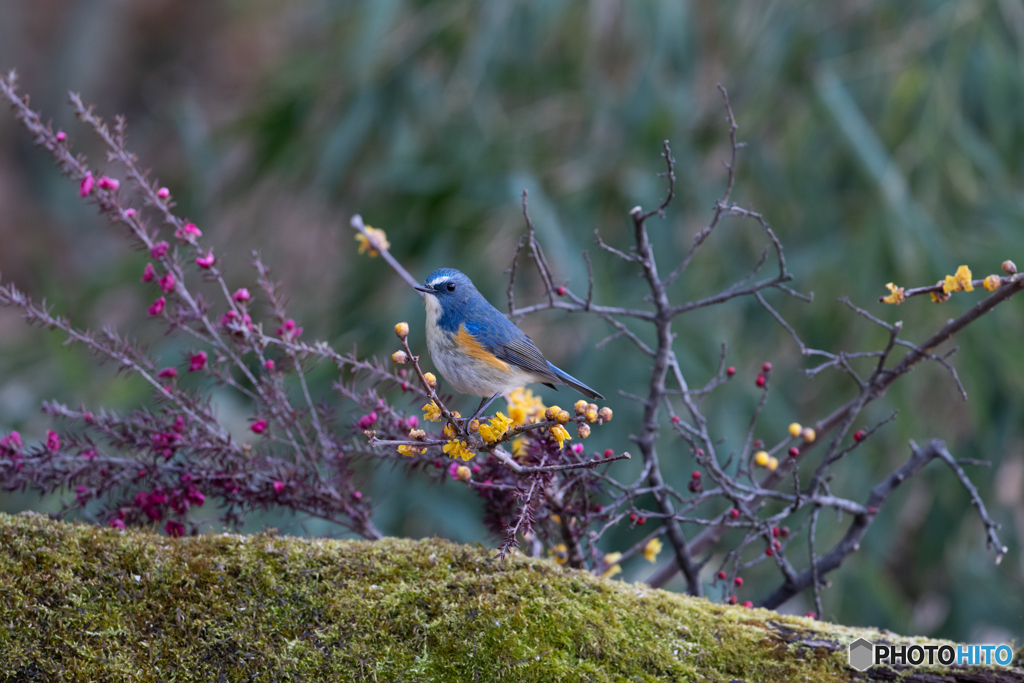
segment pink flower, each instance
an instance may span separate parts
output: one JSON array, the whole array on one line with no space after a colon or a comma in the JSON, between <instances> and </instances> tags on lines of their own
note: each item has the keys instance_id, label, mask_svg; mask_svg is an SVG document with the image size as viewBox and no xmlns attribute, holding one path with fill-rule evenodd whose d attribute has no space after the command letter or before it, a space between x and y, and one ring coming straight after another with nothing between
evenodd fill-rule
<instances>
[{"instance_id":1,"label":"pink flower","mask_svg":"<svg viewBox=\"0 0 1024 683\"><path fill-rule=\"evenodd\" d=\"M0 438L0 448L6 449L15 452L19 451L23 445L19 432L12 430L9 435Z\"/></svg>"},{"instance_id":2,"label":"pink flower","mask_svg":"<svg viewBox=\"0 0 1024 683\"><path fill-rule=\"evenodd\" d=\"M165 525L164 529L169 536L177 538L184 536L184 527L181 522L174 520L169 520Z\"/></svg>"},{"instance_id":3,"label":"pink flower","mask_svg":"<svg viewBox=\"0 0 1024 683\"><path fill-rule=\"evenodd\" d=\"M357 490L352 493L352 497L357 500L361 499L363 494L359 491Z\"/></svg>"},{"instance_id":4,"label":"pink flower","mask_svg":"<svg viewBox=\"0 0 1024 683\"><path fill-rule=\"evenodd\" d=\"M162 369L158 371L157 376L158 378L167 379L172 379L177 377L178 373L176 369L172 367L168 367Z\"/></svg>"},{"instance_id":5,"label":"pink flower","mask_svg":"<svg viewBox=\"0 0 1024 683\"><path fill-rule=\"evenodd\" d=\"M577 444L576 444L571 447L574 454L578 455L582 453L584 449L584 448L583 444L579 443Z\"/></svg>"},{"instance_id":6,"label":"pink flower","mask_svg":"<svg viewBox=\"0 0 1024 683\"><path fill-rule=\"evenodd\" d=\"M273 488L275 493L279 494L283 492L285 488L285 484L281 481L273 481Z\"/></svg>"},{"instance_id":7,"label":"pink flower","mask_svg":"<svg viewBox=\"0 0 1024 683\"><path fill-rule=\"evenodd\" d=\"M448 472L452 479L458 481L459 479L457 472L459 466L457 462L452 462L449 467Z\"/></svg>"},{"instance_id":8,"label":"pink flower","mask_svg":"<svg viewBox=\"0 0 1024 683\"><path fill-rule=\"evenodd\" d=\"M166 304L166 298L162 296L155 300L151 305L148 310L148 314L151 316L159 315L164 309Z\"/></svg>"},{"instance_id":9,"label":"pink flower","mask_svg":"<svg viewBox=\"0 0 1024 683\"><path fill-rule=\"evenodd\" d=\"M47 430L46 435L46 448L52 452L57 452L60 448L60 439L58 434L52 430Z\"/></svg>"},{"instance_id":10,"label":"pink flower","mask_svg":"<svg viewBox=\"0 0 1024 683\"><path fill-rule=\"evenodd\" d=\"M161 290L168 293L174 290L176 284L176 280L173 273L167 273L158 280L158 284Z\"/></svg>"},{"instance_id":11,"label":"pink flower","mask_svg":"<svg viewBox=\"0 0 1024 683\"><path fill-rule=\"evenodd\" d=\"M195 238L201 237L202 233L194 223L188 223L178 229L176 229L174 235L179 241L186 242L193 242Z\"/></svg>"},{"instance_id":12,"label":"pink flower","mask_svg":"<svg viewBox=\"0 0 1024 683\"><path fill-rule=\"evenodd\" d=\"M123 520L115 518L109 522L109 526L112 528L121 530L125 529L125 524Z\"/></svg>"},{"instance_id":13,"label":"pink flower","mask_svg":"<svg viewBox=\"0 0 1024 683\"><path fill-rule=\"evenodd\" d=\"M157 190L156 194L158 198L164 200L168 199L170 195L170 190L166 187L162 187Z\"/></svg>"},{"instance_id":14,"label":"pink flower","mask_svg":"<svg viewBox=\"0 0 1024 683\"><path fill-rule=\"evenodd\" d=\"M55 136L55 139L59 142L63 142L65 141L67 137L65 132L59 129Z\"/></svg>"},{"instance_id":15,"label":"pink flower","mask_svg":"<svg viewBox=\"0 0 1024 683\"><path fill-rule=\"evenodd\" d=\"M94 178L91 172L87 172L80 182L80 197L87 197L92 193L95 182Z\"/></svg>"},{"instance_id":16,"label":"pink flower","mask_svg":"<svg viewBox=\"0 0 1024 683\"><path fill-rule=\"evenodd\" d=\"M97 183L100 188L105 190L114 191L119 188L119 180L111 178L107 176L102 176Z\"/></svg>"},{"instance_id":17,"label":"pink flower","mask_svg":"<svg viewBox=\"0 0 1024 683\"><path fill-rule=\"evenodd\" d=\"M162 257L167 253L169 248L169 244L165 241L161 241L153 245L151 249L151 258L158 259Z\"/></svg>"},{"instance_id":18,"label":"pink flower","mask_svg":"<svg viewBox=\"0 0 1024 683\"><path fill-rule=\"evenodd\" d=\"M189 367L190 372L198 371L204 368L207 361L207 353L204 351L199 351L191 357Z\"/></svg>"},{"instance_id":19,"label":"pink flower","mask_svg":"<svg viewBox=\"0 0 1024 683\"><path fill-rule=\"evenodd\" d=\"M243 302L247 301L251 298L249 292L247 288L240 288L232 295L232 299L237 302Z\"/></svg>"},{"instance_id":20,"label":"pink flower","mask_svg":"<svg viewBox=\"0 0 1024 683\"><path fill-rule=\"evenodd\" d=\"M152 263L147 263L140 281L146 283L152 281L155 277L155 272Z\"/></svg>"},{"instance_id":21,"label":"pink flower","mask_svg":"<svg viewBox=\"0 0 1024 683\"><path fill-rule=\"evenodd\" d=\"M259 434L263 433L267 428L267 421L264 419L260 419L251 424L251 429L254 433Z\"/></svg>"},{"instance_id":22,"label":"pink flower","mask_svg":"<svg viewBox=\"0 0 1024 683\"><path fill-rule=\"evenodd\" d=\"M372 412L366 415L365 415L360 418L358 423L361 430L369 429L372 424L379 418L376 412Z\"/></svg>"},{"instance_id":23,"label":"pink flower","mask_svg":"<svg viewBox=\"0 0 1024 683\"><path fill-rule=\"evenodd\" d=\"M195 487L190 485L185 494L188 501L196 506L200 507L204 504L206 499L204 494Z\"/></svg>"},{"instance_id":24,"label":"pink flower","mask_svg":"<svg viewBox=\"0 0 1024 683\"><path fill-rule=\"evenodd\" d=\"M195 261L198 266L205 269L210 267L214 264L215 260L214 256L211 250L206 256L198 257Z\"/></svg>"},{"instance_id":25,"label":"pink flower","mask_svg":"<svg viewBox=\"0 0 1024 683\"><path fill-rule=\"evenodd\" d=\"M179 434L183 431L185 427L185 423L184 419L181 415L177 415L173 423L172 429Z\"/></svg>"},{"instance_id":26,"label":"pink flower","mask_svg":"<svg viewBox=\"0 0 1024 683\"><path fill-rule=\"evenodd\" d=\"M303 328L297 327L295 321L292 319L287 319L277 330L277 334L288 340L293 340L298 338L302 334Z\"/></svg>"},{"instance_id":27,"label":"pink flower","mask_svg":"<svg viewBox=\"0 0 1024 683\"><path fill-rule=\"evenodd\" d=\"M124 211L124 213L125 217L129 218L133 218L137 215L137 211L133 208L129 208Z\"/></svg>"},{"instance_id":28,"label":"pink flower","mask_svg":"<svg viewBox=\"0 0 1024 683\"><path fill-rule=\"evenodd\" d=\"M275 367L275 363L274 360L269 359L265 361L265 368L269 371L273 371Z\"/></svg>"},{"instance_id":29,"label":"pink flower","mask_svg":"<svg viewBox=\"0 0 1024 683\"><path fill-rule=\"evenodd\" d=\"M96 455L96 451L92 449L88 449L82 453L82 457L87 460L95 459Z\"/></svg>"}]
</instances>

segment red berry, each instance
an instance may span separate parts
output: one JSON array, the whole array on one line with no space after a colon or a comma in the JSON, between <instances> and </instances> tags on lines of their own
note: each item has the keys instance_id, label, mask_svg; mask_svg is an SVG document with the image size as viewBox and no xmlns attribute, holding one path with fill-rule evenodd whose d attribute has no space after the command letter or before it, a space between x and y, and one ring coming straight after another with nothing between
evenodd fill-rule
<instances>
[{"instance_id":1,"label":"red berry","mask_svg":"<svg viewBox=\"0 0 1024 683\"><path fill-rule=\"evenodd\" d=\"M780 534L780 528L777 526L773 526L772 529L772 536L776 538L778 538Z\"/></svg>"},{"instance_id":2,"label":"red berry","mask_svg":"<svg viewBox=\"0 0 1024 683\"><path fill-rule=\"evenodd\" d=\"M699 471L694 471L691 475L692 479L696 480L700 479L702 475Z\"/></svg>"},{"instance_id":3,"label":"red berry","mask_svg":"<svg viewBox=\"0 0 1024 683\"><path fill-rule=\"evenodd\" d=\"M636 513L630 513L629 517L631 521L635 523L637 519L637 517Z\"/></svg>"},{"instance_id":4,"label":"red berry","mask_svg":"<svg viewBox=\"0 0 1024 683\"><path fill-rule=\"evenodd\" d=\"M788 452L791 457L795 458L799 456L799 449L796 447L791 447Z\"/></svg>"},{"instance_id":5,"label":"red berry","mask_svg":"<svg viewBox=\"0 0 1024 683\"><path fill-rule=\"evenodd\" d=\"M759 374L756 379L756 386L760 387L764 387L766 382L764 375Z\"/></svg>"},{"instance_id":6,"label":"red berry","mask_svg":"<svg viewBox=\"0 0 1024 683\"><path fill-rule=\"evenodd\" d=\"M781 529L779 534L781 538L787 538L790 534L790 528L787 526L783 526L779 528Z\"/></svg>"},{"instance_id":7,"label":"red berry","mask_svg":"<svg viewBox=\"0 0 1024 683\"><path fill-rule=\"evenodd\" d=\"M737 604L737 597L734 595L730 597L729 602L734 605Z\"/></svg>"},{"instance_id":8,"label":"red berry","mask_svg":"<svg viewBox=\"0 0 1024 683\"><path fill-rule=\"evenodd\" d=\"M638 518L636 524L641 525L645 524L647 520L645 516L642 516Z\"/></svg>"},{"instance_id":9,"label":"red berry","mask_svg":"<svg viewBox=\"0 0 1024 683\"><path fill-rule=\"evenodd\" d=\"M742 586L744 581L742 577L737 576L734 580L734 582L737 587Z\"/></svg>"},{"instance_id":10,"label":"red berry","mask_svg":"<svg viewBox=\"0 0 1024 683\"><path fill-rule=\"evenodd\" d=\"M718 579L725 579L726 577L726 573L723 571L719 571L717 574Z\"/></svg>"},{"instance_id":11,"label":"red berry","mask_svg":"<svg viewBox=\"0 0 1024 683\"><path fill-rule=\"evenodd\" d=\"M673 423L677 424L681 421L680 420L679 416L675 415L673 415L671 419Z\"/></svg>"},{"instance_id":12,"label":"red berry","mask_svg":"<svg viewBox=\"0 0 1024 683\"><path fill-rule=\"evenodd\" d=\"M732 508L729 512L729 516L734 519L738 518L740 513L739 513L738 509Z\"/></svg>"},{"instance_id":13,"label":"red berry","mask_svg":"<svg viewBox=\"0 0 1024 683\"><path fill-rule=\"evenodd\" d=\"M564 286L561 286L557 287L556 292L559 296L564 296L566 292L566 290Z\"/></svg>"},{"instance_id":14,"label":"red berry","mask_svg":"<svg viewBox=\"0 0 1024 683\"><path fill-rule=\"evenodd\" d=\"M772 368L772 364L769 362L764 362L762 366L762 370L765 374L766 373L770 372Z\"/></svg>"},{"instance_id":15,"label":"red berry","mask_svg":"<svg viewBox=\"0 0 1024 683\"><path fill-rule=\"evenodd\" d=\"M751 601L746 601L742 603L742 607L743 606L747 608L753 608L753 605Z\"/></svg>"},{"instance_id":16,"label":"red berry","mask_svg":"<svg viewBox=\"0 0 1024 683\"><path fill-rule=\"evenodd\" d=\"M781 542L776 540L773 544L776 551L781 549Z\"/></svg>"},{"instance_id":17,"label":"red berry","mask_svg":"<svg viewBox=\"0 0 1024 683\"><path fill-rule=\"evenodd\" d=\"M767 548L765 551L765 555L770 556L772 556L774 553L772 549L773 548Z\"/></svg>"},{"instance_id":18,"label":"red berry","mask_svg":"<svg viewBox=\"0 0 1024 683\"><path fill-rule=\"evenodd\" d=\"M856 442L860 442L865 438L866 434L865 430L861 429L854 433L853 437Z\"/></svg>"},{"instance_id":19,"label":"red berry","mask_svg":"<svg viewBox=\"0 0 1024 683\"><path fill-rule=\"evenodd\" d=\"M604 456L605 458L609 458L614 456L614 450L609 448L604 451Z\"/></svg>"},{"instance_id":20,"label":"red berry","mask_svg":"<svg viewBox=\"0 0 1024 683\"><path fill-rule=\"evenodd\" d=\"M735 374L736 370L737 369L733 366L729 366L726 370L726 372L727 376L731 377Z\"/></svg>"}]
</instances>

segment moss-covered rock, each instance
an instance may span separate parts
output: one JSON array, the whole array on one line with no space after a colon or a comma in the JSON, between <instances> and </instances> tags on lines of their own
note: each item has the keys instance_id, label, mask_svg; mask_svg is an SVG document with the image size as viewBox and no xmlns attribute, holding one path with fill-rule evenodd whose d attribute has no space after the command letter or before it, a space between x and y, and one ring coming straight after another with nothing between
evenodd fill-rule
<instances>
[{"instance_id":1,"label":"moss-covered rock","mask_svg":"<svg viewBox=\"0 0 1024 683\"><path fill-rule=\"evenodd\" d=\"M490 551L438 540L328 541L269 536L212 535L185 539L54 522L38 515L0 516L0 680L265 681L361 680L376 681L648 681L660 680L830 681L856 678L846 664L846 644L857 637L882 638L879 633L839 627L767 611L726 607L637 585L604 580L545 561L516 557L502 563ZM1004 669L997 673L974 670L973 675L1013 675Z\"/></svg>"}]
</instances>

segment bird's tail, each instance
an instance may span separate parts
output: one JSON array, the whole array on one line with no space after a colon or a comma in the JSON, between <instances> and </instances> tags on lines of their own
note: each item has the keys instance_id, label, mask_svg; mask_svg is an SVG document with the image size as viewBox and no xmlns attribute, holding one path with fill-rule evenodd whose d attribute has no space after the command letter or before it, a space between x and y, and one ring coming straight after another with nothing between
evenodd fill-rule
<instances>
[{"instance_id":1,"label":"bird's tail","mask_svg":"<svg viewBox=\"0 0 1024 683\"><path fill-rule=\"evenodd\" d=\"M590 399L605 399L602 395L592 389L558 368L549 362L548 366L561 383L566 385L576 390L585 396Z\"/></svg>"}]
</instances>

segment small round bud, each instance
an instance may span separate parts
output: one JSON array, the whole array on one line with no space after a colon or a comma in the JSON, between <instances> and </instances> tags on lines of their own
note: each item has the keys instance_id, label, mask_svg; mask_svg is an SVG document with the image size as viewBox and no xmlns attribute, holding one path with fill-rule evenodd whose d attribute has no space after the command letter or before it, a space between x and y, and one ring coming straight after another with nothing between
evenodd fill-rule
<instances>
[{"instance_id":1,"label":"small round bud","mask_svg":"<svg viewBox=\"0 0 1024 683\"><path fill-rule=\"evenodd\" d=\"M753 603L749 600L742 603L742 606L746 608L753 608Z\"/></svg>"},{"instance_id":2,"label":"small round bud","mask_svg":"<svg viewBox=\"0 0 1024 683\"><path fill-rule=\"evenodd\" d=\"M719 571L717 574L717 578L721 580L726 578L726 573L723 571Z\"/></svg>"},{"instance_id":3,"label":"small round bud","mask_svg":"<svg viewBox=\"0 0 1024 683\"><path fill-rule=\"evenodd\" d=\"M791 447L788 452L790 457L794 458L798 457L800 452L798 448L796 447Z\"/></svg>"},{"instance_id":4,"label":"small round bud","mask_svg":"<svg viewBox=\"0 0 1024 683\"><path fill-rule=\"evenodd\" d=\"M1014 275L1018 273L1017 268L1013 261L1009 260L1005 260L1001 265L1002 270L1009 275Z\"/></svg>"},{"instance_id":5,"label":"small round bud","mask_svg":"<svg viewBox=\"0 0 1024 683\"><path fill-rule=\"evenodd\" d=\"M566 289L564 286L560 286L556 288L556 292L558 296L564 296L566 293Z\"/></svg>"},{"instance_id":6,"label":"small round bud","mask_svg":"<svg viewBox=\"0 0 1024 683\"><path fill-rule=\"evenodd\" d=\"M762 366L762 371L765 373L769 373L772 369L772 364L769 362L765 362Z\"/></svg>"},{"instance_id":7,"label":"small round bud","mask_svg":"<svg viewBox=\"0 0 1024 683\"><path fill-rule=\"evenodd\" d=\"M636 522L638 525L642 525L646 523L647 520L645 516L641 516L640 518L639 516Z\"/></svg>"},{"instance_id":8,"label":"small round bud","mask_svg":"<svg viewBox=\"0 0 1024 683\"><path fill-rule=\"evenodd\" d=\"M598 413L599 419L604 422L610 422L613 417L613 411L607 406L600 409Z\"/></svg>"},{"instance_id":9,"label":"small round bud","mask_svg":"<svg viewBox=\"0 0 1024 683\"><path fill-rule=\"evenodd\" d=\"M394 328L397 337L404 340L408 337L409 331L409 325L405 322L401 322L396 324Z\"/></svg>"},{"instance_id":10,"label":"small round bud","mask_svg":"<svg viewBox=\"0 0 1024 683\"><path fill-rule=\"evenodd\" d=\"M437 384L437 380L434 374L430 372L426 372L424 375L424 379L431 388L435 388Z\"/></svg>"},{"instance_id":11,"label":"small round bud","mask_svg":"<svg viewBox=\"0 0 1024 683\"><path fill-rule=\"evenodd\" d=\"M468 426L468 431L471 433L478 433L479 431L480 424L479 420L472 420Z\"/></svg>"},{"instance_id":12,"label":"small round bud","mask_svg":"<svg viewBox=\"0 0 1024 683\"><path fill-rule=\"evenodd\" d=\"M766 548L765 553L766 556L772 556L774 555L774 551L769 547L770 548Z\"/></svg>"},{"instance_id":13,"label":"small round bud","mask_svg":"<svg viewBox=\"0 0 1024 683\"><path fill-rule=\"evenodd\" d=\"M588 423L592 423L596 422L598 418L598 414L596 410L590 409L588 408L585 414L585 418Z\"/></svg>"},{"instance_id":14,"label":"small round bud","mask_svg":"<svg viewBox=\"0 0 1024 683\"><path fill-rule=\"evenodd\" d=\"M766 382L764 375L760 374L759 374L756 379L755 384L756 382L756 386L760 388L765 386Z\"/></svg>"},{"instance_id":15,"label":"small round bud","mask_svg":"<svg viewBox=\"0 0 1024 683\"><path fill-rule=\"evenodd\" d=\"M591 432L591 428L587 424L583 423L578 425L577 430L577 435L582 439L588 438Z\"/></svg>"},{"instance_id":16,"label":"small round bud","mask_svg":"<svg viewBox=\"0 0 1024 683\"><path fill-rule=\"evenodd\" d=\"M811 443L815 441L816 437L816 431L812 428L805 428L802 433L803 440L807 443Z\"/></svg>"},{"instance_id":17,"label":"small round bud","mask_svg":"<svg viewBox=\"0 0 1024 683\"><path fill-rule=\"evenodd\" d=\"M798 423L794 422L789 425L788 430L791 437L799 437L802 431L802 426Z\"/></svg>"},{"instance_id":18,"label":"small round bud","mask_svg":"<svg viewBox=\"0 0 1024 683\"><path fill-rule=\"evenodd\" d=\"M734 508L729 510L729 514L728 512L730 518L734 519L738 518L740 514L738 509Z\"/></svg>"},{"instance_id":19,"label":"small round bud","mask_svg":"<svg viewBox=\"0 0 1024 683\"><path fill-rule=\"evenodd\" d=\"M855 432L853 436L854 440L858 442L862 441L866 436L865 430L861 429Z\"/></svg>"},{"instance_id":20,"label":"small round bud","mask_svg":"<svg viewBox=\"0 0 1024 683\"><path fill-rule=\"evenodd\" d=\"M470 468L463 465L457 466L456 474L458 479L464 482L470 481L472 477Z\"/></svg>"},{"instance_id":21,"label":"small round bud","mask_svg":"<svg viewBox=\"0 0 1024 683\"><path fill-rule=\"evenodd\" d=\"M736 373L736 369L734 366L730 366L726 369L726 373L728 377L732 377Z\"/></svg>"},{"instance_id":22,"label":"small round bud","mask_svg":"<svg viewBox=\"0 0 1024 683\"><path fill-rule=\"evenodd\" d=\"M585 415L587 408L587 402L581 399L577 401L574 405L574 410L576 415Z\"/></svg>"},{"instance_id":23,"label":"small round bud","mask_svg":"<svg viewBox=\"0 0 1024 683\"><path fill-rule=\"evenodd\" d=\"M165 187L162 187L157 190L156 194L157 194L158 198L165 200L170 197L170 193L169 189Z\"/></svg>"},{"instance_id":24,"label":"small round bud","mask_svg":"<svg viewBox=\"0 0 1024 683\"><path fill-rule=\"evenodd\" d=\"M734 580L735 586L739 587L743 585L744 581L742 577L737 576Z\"/></svg>"},{"instance_id":25,"label":"small round bud","mask_svg":"<svg viewBox=\"0 0 1024 683\"><path fill-rule=\"evenodd\" d=\"M759 466L764 467L768 464L770 456L766 451L761 450L756 453L754 457L755 463Z\"/></svg>"},{"instance_id":26,"label":"small round bud","mask_svg":"<svg viewBox=\"0 0 1024 683\"><path fill-rule=\"evenodd\" d=\"M416 440L423 440L426 436L425 430L419 429L412 429L409 433L409 437Z\"/></svg>"},{"instance_id":27,"label":"small round bud","mask_svg":"<svg viewBox=\"0 0 1024 683\"><path fill-rule=\"evenodd\" d=\"M693 471L691 475L692 479L696 480L700 479L702 475L701 472L697 471Z\"/></svg>"},{"instance_id":28,"label":"small round bud","mask_svg":"<svg viewBox=\"0 0 1024 683\"><path fill-rule=\"evenodd\" d=\"M561 424L566 424L570 420L571 416L568 411L561 410L555 415L555 419Z\"/></svg>"},{"instance_id":29,"label":"small round bud","mask_svg":"<svg viewBox=\"0 0 1024 683\"><path fill-rule=\"evenodd\" d=\"M769 471L773 471L777 468L778 464L778 460L774 457L769 457L767 464L765 466Z\"/></svg>"},{"instance_id":30,"label":"small round bud","mask_svg":"<svg viewBox=\"0 0 1024 683\"><path fill-rule=\"evenodd\" d=\"M554 405L546 409L545 414L545 419L551 421L555 421L559 412L562 410L558 405Z\"/></svg>"},{"instance_id":31,"label":"small round bud","mask_svg":"<svg viewBox=\"0 0 1024 683\"><path fill-rule=\"evenodd\" d=\"M771 530L772 534L773 537L778 538L780 534L780 528L777 526L773 526Z\"/></svg>"},{"instance_id":32,"label":"small round bud","mask_svg":"<svg viewBox=\"0 0 1024 683\"><path fill-rule=\"evenodd\" d=\"M392 361L396 364L405 364L408 360L407 354L403 351L397 351L392 354Z\"/></svg>"}]
</instances>

